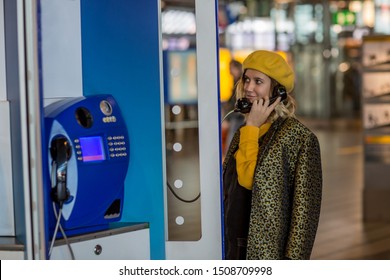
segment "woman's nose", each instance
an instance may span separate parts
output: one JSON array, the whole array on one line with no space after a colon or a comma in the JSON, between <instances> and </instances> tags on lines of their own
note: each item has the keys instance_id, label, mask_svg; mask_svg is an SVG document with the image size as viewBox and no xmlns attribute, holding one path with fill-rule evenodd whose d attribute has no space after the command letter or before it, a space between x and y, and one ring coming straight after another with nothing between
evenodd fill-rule
<instances>
[{"instance_id":1,"label":"woman's nose","mask_svg":"<svg viewBox=\"0 0 390 280\"><path fill-rule=\"evenodd\" d=\"M253 89L253 83L250 81L246 83L244 87L244 90L248 91L252 91Z\"/></svg>"}]
</instances>

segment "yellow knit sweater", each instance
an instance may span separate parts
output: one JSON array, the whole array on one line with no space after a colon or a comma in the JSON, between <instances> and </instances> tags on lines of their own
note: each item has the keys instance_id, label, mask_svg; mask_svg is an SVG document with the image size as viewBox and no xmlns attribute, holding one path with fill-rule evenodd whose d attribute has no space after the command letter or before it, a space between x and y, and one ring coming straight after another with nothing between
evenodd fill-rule
<instances>
[{"instance_id":1,"label":"yellow knit sweater","mask_svg":"<svg viewBox=\"0 0 390 280\"><path fill-rule=\"evenodd\" d=\"M245 126L241 127L240 131L240 135L239 148L235 154L237 172L238 176L238 180L239 184L249 190L252 189L254 173L259 149L258 139L264 135L267 132L271 125L271 123L266 123L259 127L253 126Z\"/></svg>"}]
</instances>

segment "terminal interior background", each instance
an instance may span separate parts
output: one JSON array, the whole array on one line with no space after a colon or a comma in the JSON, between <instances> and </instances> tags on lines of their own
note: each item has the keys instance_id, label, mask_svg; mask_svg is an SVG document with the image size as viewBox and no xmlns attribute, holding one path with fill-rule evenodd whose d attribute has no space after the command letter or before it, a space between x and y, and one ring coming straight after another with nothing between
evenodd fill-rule
<instances>
[{"instance_id":1,"label":"terminal interior background","mask_svg":"<svg viewBox=\"0 0 390 280\"><path fill-rule=\"evenodd\" d=\"M363 85L364 73L372 71L366 70L362 63L364 38L371 37L389 40L386 36L390 33L390 0L360 1L258 1L254 0L240 1L219 1L219 22L221 119L230 111L229 102L233 83L228 62L233 59L241 62L250 51L257 49L279 50L291 64L296 72L296 85L293 93L298 103L297 117L315 132L319 139L321 147L323 174L323 205L318 232L311 259L390 259L390 224L388 203L390 198L388 194L390 186L387 176L389 164L386 124L373 128L366 124L365 106L375 105L388 107L386 94L390 93L389 88L385 89L390 70L380 70L379 75L386 75L382 81L374 81L384 94L378 98L366 98L370 80ZM192 234L194 239L199 238L199 216L195 214L200 206L195 202L189 208L181 198L196 199L198 179L195 165L198 153L197 146L197 116L196 89L191 67L184 70L189 76L186 81L186 89L176 96L179 100L167 103L165 111L166 117L167 171L168 181L176 182L179 175L187 183L195 184L191 191L180 191L180 182L175 190L180 196L168 196L172 201L168 210L169 216L173 217L180 207L184 207L193 214L193 220L184 227L176 230L177 225L172 217L169 221L172 229L170 238L178 240ZM196 48L194 37L196 33L192 15L196 12L194 0L162 1L163 48L170 51L187 51ZM222 151L228 146L230 124L228 117L221 125ZM182 143L183 154L174 153L174 143ZM176 88L170 88L169 93L173 101ZM367 140L372 134L377 141L371 142ZM188 67L196 63L189 58ZM171 71L170 75L178 74Z\"/></svg>"},{"instance_id":2,"label":"terminal interior background","mask_svg":"<svg viewBox=\"0 0 390 280\"><path fill-rule=\"evenodd\" d=\"M209 92L210 96L219 98L220 132L221 163L232 129L231 115L224 120L232 107L234 80L230 70L230 61L242 62L246 55L257 49L266 49L279 52L291 64L296 74L296 85L293 93L298 104L296 117L314 131L320 141L323 173L323 200L320 221L312 255L312 260L373 260L390 259L390 171L390 89L389 85L390 59L390 0L334 1L318 0L218 0L219 92ZM200 198L200 148L198 94L196 71L197 64L196 25L195 21L196 9L195 0L160 0L164 94L165 157L167 188L166 195L167 209L167 240L174 242L199 241L202 237L202 222ZM134 204L141 203L134 198Z\"/></svg>"}]
</instances>

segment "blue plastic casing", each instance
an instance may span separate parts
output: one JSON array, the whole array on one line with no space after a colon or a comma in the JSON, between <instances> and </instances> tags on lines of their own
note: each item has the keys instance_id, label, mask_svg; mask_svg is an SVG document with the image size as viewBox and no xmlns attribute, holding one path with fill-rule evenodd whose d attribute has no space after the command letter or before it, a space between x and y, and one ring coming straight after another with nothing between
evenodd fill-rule
<instances>
[{"instance_id":1,"label":"blue plastic casing","mask_svg":"<svg viewBox=\"0 0 390 280\"><path fill-rule=\"evenodd\" d=\"M98 95L93 96L66 99L53 103L45 108L45 116L46 146L49 151L53 137L63 136L68 139L71 147L71 155L67 163L67 187L70 197L64 202L62 210L61 224L67 235L81 234L107 228L110 223L121 219L124 197L124 181L127 173L129 162L129 140L127 128L119 107L112 95ZM52 190L55 186L52 170L53 158L48 151L48 164L46 180L46 186L44 191L49 232L51 238L54 233L56 221L55 210L58 214L58 204L53 201Z\"/></svg>"}]
</instances>

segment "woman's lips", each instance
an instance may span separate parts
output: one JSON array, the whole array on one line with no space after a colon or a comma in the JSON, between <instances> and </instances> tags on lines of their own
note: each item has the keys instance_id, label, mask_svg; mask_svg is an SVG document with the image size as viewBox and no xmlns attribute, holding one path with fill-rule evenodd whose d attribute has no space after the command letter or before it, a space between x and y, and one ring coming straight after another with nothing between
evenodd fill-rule
<instances>
[{"instance_id":1,"label":"woman's lips","mask_svg":"<svg viewBox=\"0 0 390 280\"><path fill-rule=\"evenodd\" d=\"M246 96L247 99L249 99L249 101L254 102L252 101L256 100L257 97L255 96Z\"/></svg>"}]
</instances>

